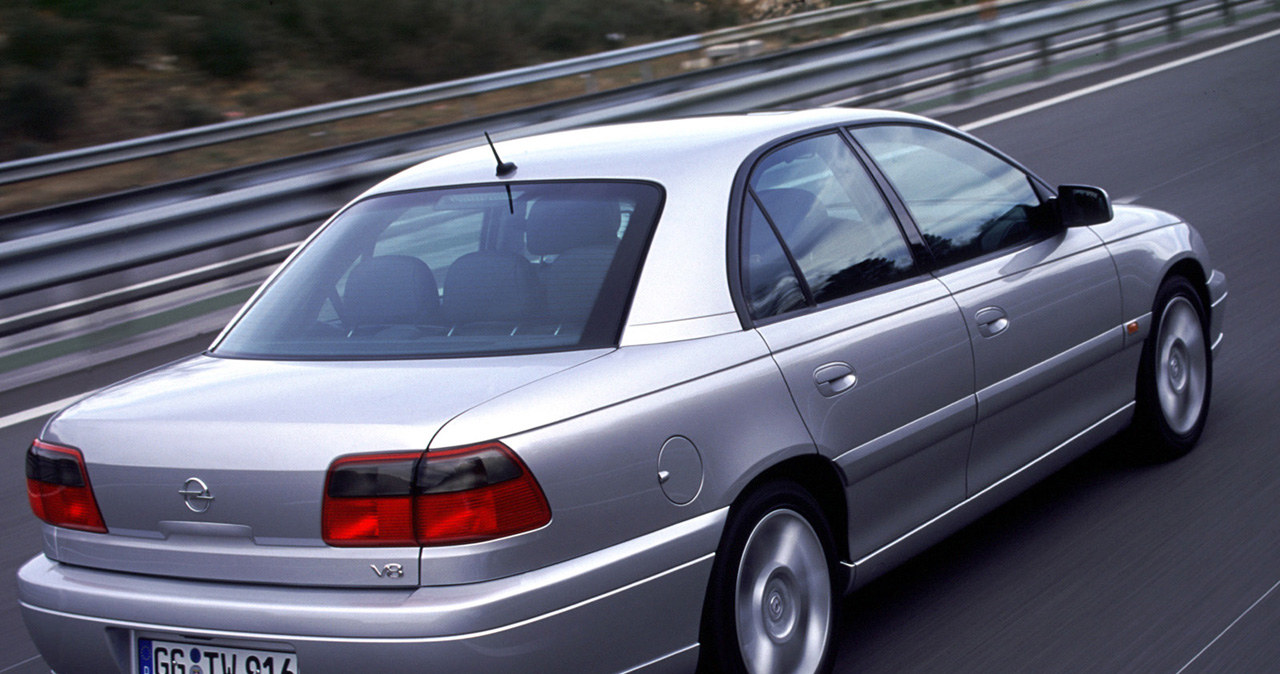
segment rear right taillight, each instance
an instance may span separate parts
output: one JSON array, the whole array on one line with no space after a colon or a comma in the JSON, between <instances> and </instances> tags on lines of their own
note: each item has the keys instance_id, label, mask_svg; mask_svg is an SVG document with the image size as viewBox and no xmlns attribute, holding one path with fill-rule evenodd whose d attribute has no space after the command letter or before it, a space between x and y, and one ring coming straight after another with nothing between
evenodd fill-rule
<instances>
[{"instance_id":1,"label":"rear right taillight","mask_svg":"<svg viewBox=\"0 0 1280 674\"><path fill-rule=\"evenodd\" d=\"M363 546L430 546L484 541L533 530L549 523L551 515L547 501L533 476L515 454L503 444L495 442L472 446L426 452L404 452L349 456L336 459L329 469L322 511L323 539L331 545L344 547Z\"/></svg>"},{"instance_id":2,"label":"rear right taillight","mask_svg":"<svg viewBox=\"0 0 1280 674\"><path fill-rule=\"evenodd\" d=\"M82 454L76 449L52 444L36 439L26 453L25 471L29 501L34 514L45 522L57 526L99 533L107 532L89 481Z\"/></svg>"}]
</instances>

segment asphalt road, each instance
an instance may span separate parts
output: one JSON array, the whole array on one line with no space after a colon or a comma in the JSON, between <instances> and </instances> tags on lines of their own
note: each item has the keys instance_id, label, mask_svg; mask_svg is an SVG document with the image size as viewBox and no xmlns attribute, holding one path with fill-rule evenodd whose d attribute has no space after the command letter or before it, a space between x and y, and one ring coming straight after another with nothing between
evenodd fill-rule
<instances>
[{"instance_id":1,"label":"asphalt road","mask_svg":"<svg viewBox=\"0 0 1280 674\"><path fill-rule=\"evenodd\" d=\"M1209 425L1196 452L1174 463L1144 466L1126 459L1123 442L1109 442L1004 507L845 600L837 672L1280 672L1280 421L1280 295L1276 262L1280 250L1280 34L1252 44L976 128L974 132L1016 156L1051 182L1101 184L1117 199L1172 210L1198 226L1230 284L1226 340L1218 357ZM26 505L20 457L44 418L0 427L0 455L11 469L0 474L0 674L47 672L25 633L16 605L13 571L39 548L38 528ZM196 340L18 391L0 392L0 417L88 390L201 347ZM960 124L1017 106L1010 104L956 118Z\"/></svg>"}]
</instances>

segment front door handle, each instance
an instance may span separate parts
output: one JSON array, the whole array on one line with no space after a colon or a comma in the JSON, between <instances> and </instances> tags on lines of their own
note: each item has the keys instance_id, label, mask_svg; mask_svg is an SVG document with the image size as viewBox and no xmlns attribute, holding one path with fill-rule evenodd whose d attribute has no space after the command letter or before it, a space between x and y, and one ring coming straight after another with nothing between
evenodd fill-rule
<instances>
[{"instance_id":1,"label":"front door handle","mask_svg":"<svg viewBox=\"0 0 1280 674\"><path fill-rule=\"evenodd\" d=\"M838 362L824 365L816 369L814 373L814 382L823 397L833 397L854 387L857 382L857 378L852 367L846 363Z\"/></svg>"},{"instance_id":2,"label":"front door handle","mask_svg":"<svg viewBox=\"0 0 1280 674\"><path fill-rule=\"evenodd\" d=\"M988 338L993 337L1005 331L1009 326L1009 321L1005 312L1001 308L992 306L981 309L975 314L975 318L980 334Z\"/></svg>"}]
</instances>

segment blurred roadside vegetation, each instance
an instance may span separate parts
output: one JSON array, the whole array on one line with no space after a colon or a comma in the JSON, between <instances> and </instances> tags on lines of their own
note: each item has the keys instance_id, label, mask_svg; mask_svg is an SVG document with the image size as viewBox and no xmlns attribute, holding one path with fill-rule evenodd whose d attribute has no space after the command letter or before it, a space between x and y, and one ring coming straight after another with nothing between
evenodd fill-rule
<instances>
[{"instance_id":1,"label":"blurred roadside vegetation","mask_svg":"<svg viewBox=\"0 0 1280 674\"><path fill-rule=\"evenodd\" d=\"M232 118L478 74L730 25L740 20L739 0L5 0L0 7L0 160L133 137Z\"/></svg>"},{"instance_id":2,"label":"blurred roadside vegetation","mask_svg":"<svg viewBox=\"0 0 1280 674\"><path fill-rule=\"evenodd\" d=\"M0 162L464 77L679 36L857 0L0 0ZM683 72L698 55L690 54L370 115L28 181L0 189L1 215L265 161L617 87ZM769 51L863 26L859 24L840 27L825 26L767 39ZM876 14L877 21L972 4L979 0L936 0Z\"/></svg>"}]
</instances>

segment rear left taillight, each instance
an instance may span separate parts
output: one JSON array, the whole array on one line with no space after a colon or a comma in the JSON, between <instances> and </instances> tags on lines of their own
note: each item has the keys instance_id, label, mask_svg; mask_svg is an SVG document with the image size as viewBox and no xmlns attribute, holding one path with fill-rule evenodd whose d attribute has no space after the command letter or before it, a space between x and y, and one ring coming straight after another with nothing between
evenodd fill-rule
<instances>
[{"instance_id":1,"label":"rear left taillight","mask_svg":"<svg viewBox=\"0 0 1280 674\"><path fill-rule=\"evenodd\" d=\"M37 439L30 446L26 455L27 490L30 504L35 515L47 523L57 526L99 533L107 532L89 481L82 454L79 450L42 441Z\"/></svg>"},{"instance_id":2,"label":"rear left taillight","mask_svg":"<svg viewBox=\"0 0 1280 674\"><path fill-rule=\"evenodd\" d=\"M495 442L447 450L348 456L335 460L329 469L323 503L322 524L324 541L335 546L430 546L476 542L499 538L539 528L550 521L551 513L544 495L528 468L505 445Z\"/></svg>"}]
</instances>

